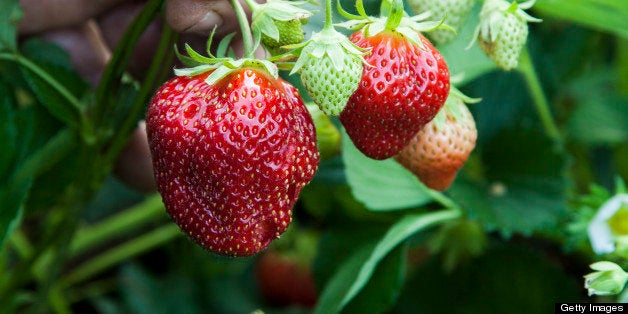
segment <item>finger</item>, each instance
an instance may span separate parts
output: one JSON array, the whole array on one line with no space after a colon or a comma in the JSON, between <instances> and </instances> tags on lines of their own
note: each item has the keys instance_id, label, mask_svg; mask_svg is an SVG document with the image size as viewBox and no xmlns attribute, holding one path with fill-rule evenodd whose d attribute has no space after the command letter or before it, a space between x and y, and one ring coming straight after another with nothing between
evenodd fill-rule
<instances>
[{"instance_id":1,"label":"finger","mask_svg":"<svg viewBox=\"0 0 628 314\"><path fill-rule=\"evenodd\" d=\"M98 20L105 41L109 47L117 47L119 43L129 26L144 7L144 3L124 3L101 15ZM154 19L144 31L138 41L133 48L133 53L130 60L128 70L136 77L141 77L151 63L161 37L162 19Z\"/></svg>"},{"instance_id":2,"label":"finger","mask_svg":"<svg viewBox=\"0 0 628 314\"><path fill-rule=\"evenodd\" d=\"M18 25L18 33L21 35L26 35L38 33L45 30L56 29L70 26L79 25L122 2L130 0L102 0L98 1L84 0L20 0L20 5L24 12L24 14Z\"/></svg>"},{"instance_id":3,"label":"finger","mask_svg":"<svg viewBox=\"0 0 628 314\"><path fill-rule=\"evenodd\" d=\"M149 145L146 133L146 126L144 121L140 121L137 128L131 136L127 144L119 156L115 166L114 172L118 178L128 186L140 192L149 193L156 191L156 185L153 173L153 168Z\"/></svg>"},{"instance_id":4,"label":"finger","mask_svg":"<svg viewBox=\"0 0 628 314\"><path fill-rule=\"evenodd\" d=\"M235 13L231 6L227 0L167 0L166 5L166 19L170 26L177 32L194 33L205 35L209 34L216 25L219 34L224 34L232 32L237 29L237 21Z\"/></svg>"},{"instance_id":5,"label":"finger","mask_svg":"<svg viewBox=\"0 0 628 314\"><path fill-rule=\"evenodd\" d=\"M81 76L94 86L98 84L99 80L104 68L110 57L110 53L109 49L104 43L100 35L97 24L92 20L80 26L72 27L49 31L41 34L42 39L56 44L63 48L69 55L73 66Z\"/></svg>"}]
</instances>

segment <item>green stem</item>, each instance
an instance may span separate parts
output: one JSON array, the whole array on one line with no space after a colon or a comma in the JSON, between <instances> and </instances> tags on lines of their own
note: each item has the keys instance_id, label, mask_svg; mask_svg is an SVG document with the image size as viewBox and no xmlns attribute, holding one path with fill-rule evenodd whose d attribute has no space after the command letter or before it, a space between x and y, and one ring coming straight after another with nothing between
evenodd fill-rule
<instances>
[{"instance_id":1,"label":"green stem","mask_svg":"<svg viewBox=\"0 0 628 314\"><path fill-rule=\"evenodd\" d=\"M546 133L551 139L558 143L561 143L562 139L558 128L553 119L549 105L549 103L545 95L531 59L528 51L525 46L522 51L518 70L522 75L527 85L537 112L540 118Z\"/></svg>"},{"instance_id":2,"label":"green stem","mask_svg":"<svg viewBox=\"0 0 628 314\"><path fill-rule=\"evenodd\" d=\"M32 72L38 77L44 81L54 90L62 96L70 105L70 109L78 120L76 123L81 129L81 134L85 142L89 143L93 142L93 127L82 109L81 102L62 84L46 71L30 60L18 54L4 53L0 53L0 60L5 60L14 62L22 66Z\"/></svg>"},{"instance_id":3,"label":"green stem","mask_svg":"<svg viewBox=\"0 0 628 314\"><path fill-rule=\"evenodd\" d=\"M162 5L162 0L152 0L147 3L128 28L114 52L112 57L104 71L102 77L95 94L94 107L90 110L99 132L102 127L113 127L105 124L114 121L110 115L114 108L118 108L121 104L117 103L117 96L123 75L134 50L129 48L135 46L144 31L153 20L158 13Z\"/></svg>"},{"instance_id":4,"label":"green stem","mask_svg":"<svg viewBox=\"0 0 628 314\"><path fill-rule=\"evenodd\" d=\"M93 247L112 240L118 237L123 236L134 230L138 227L142 226L149 222L153 221L166 216L160 194L155 194L142 202L97 224L92 226L81 228L77 231L71 246L71 254L75 256L87 251Z\"/></svg>"},{"instance_id":5,"label":"green stem","mask_svg":"<svg viewBox=\"0 0 628 314\"><path fill-rule=\"evenodd\" d=\"M333 24L332 3L333 0L325 0L325 23L323 29L324 30L333 30L334 28ZM336 0L339 1L341 0Z\"/></svg>"},{"instance_id":6,"label":"green stem","mask_svg":"<svg viewBox=\"0 0 628 314\"><path fill-rule=\"evenodd\" d=\"M59 284L63 289L88 279L93 276L127 259L150 250L163 244L181 235L183 235L176 224L169 223L164 226L158 228L142 236L136 238L130 241L117 246L104 253L97 256L90 260L83 263L68 274Z\"/></svg>"},{"instance_id":7,"label":"green stem","mask_svg":"<svg viewBox=\"0 0 628 314\"><path fill-rule=\"evenodd\" d=\"M254 43L251 32L247 16L239 0L229 0L236 14L237 19L241 30L243 42L244 50L244 58L252 58L254 53Z\"/></svg>"},{"instance_id":8,"label":"green stem","mask_svg":"<svg viewBox=\"0 0 628 314\"><path fill-rule=\"evenodd\" d=\"M68 101L75 110L80 113L81 109L80 101L67 89L58 81L44 70L26 58L18 54L4 53L0 53L0 60L6 60L15 62L23 66L34 73L48 84L64 98Z\"/></svg>"},{"instance_id":9,"label":"green stem","mask_svg":"<svg viewBox=\"0 0 628 314\"><path fill-rule=\"evenodd\" d=\"M404 7L403 0L392 0L392 4L390 0L384 0L381 5L380 12L380 16L387 16L386 27L387 30L395 30L400 24L403 17L404 11Z\"/></svg>"},{"instance_id":10,"label":"green stem","mask_svg":"<svg viewBox=\"0 0 628 314\"><path fill-rule=\"evenodd\" d=\"M166 23L162 30L161 40L160 41L152 62L142 85L131 106L125 112L117 113L115 115L121 115L125 117L121 125L117 128L116 132L111 141L105 160L107 164L112 164L117 158L119 154L126 144L129 136L137 124L138 117L149 101L156 85L163 81L164 76L170 69L164 71L163 64L170 64L174 54L172 47L176 40L177 36Z\"/></svg>"},{"instance_id":11,"label":"green stem","mask_svg":"<svg viewBox=\"0 0 628 314\"><path fill-rule=\"evenodd\" d=\"M15 174L12 181L16 184L20 184L25 181L35 177L55 164L68 154L76 145L76 133L71 129L67 128L61 130L54 136L41 148L27 159Z\"/></svg>"},{"instance_id":12,"label":"green stem","mask_svg":"<svg viewBox=\"0 0 628 314\"><path fill-rule=\"evenodd\" d=\"M253 0L245 0L246 5L247 5L252 12L254 12L259 8L260 4Z\"/></svg>"},{"instance_id":13,"label":"green stem","mask_svg":"<svg viewBox=\"0 0 628 314\"><path fill-rule=\"evenodd\" d=\"M27 259L31 257L34 253L34 249L32 245L29 241L25 234L23 233L21 229L17 229L10 237L10 242L17 252L22 259Z\"/></svg>"},{"instance_id":14,"label":"green stem","mask_svg":"<svg viewBox=\"0 0 628 314\"><path fill-rule=\"evenodd\" d=\"M457 204L451 199L444 194L440 192L427 188L426 189L427 193L436 201L448 209L452 209L456 210L461 211L461 209L458 204Z\"/></svg>"}]
</instances>

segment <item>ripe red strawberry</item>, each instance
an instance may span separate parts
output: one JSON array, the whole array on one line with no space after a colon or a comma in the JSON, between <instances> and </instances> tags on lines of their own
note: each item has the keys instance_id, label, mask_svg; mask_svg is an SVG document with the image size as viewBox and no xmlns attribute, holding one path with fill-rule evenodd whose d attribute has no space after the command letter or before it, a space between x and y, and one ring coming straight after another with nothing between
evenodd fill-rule
<instances>
[{"instance_id":1,"label":"ripe red strawberry","mask_svg":"<svg viewBox=\"0 0 628 314\"><path fill-rule=\"evenodd\" d=\"M477 131L473 117L460 97L451 94L446 105L439 115L414 136L408 144L395 158L398 162L411 171L429 188L442 191L447 189L454 180L459 169L464 165L475 145L477 137Z\"/></svg>"},{"instance_id":2,"label":"ripe red strawberry","mask_svg":"<svg viewBox=\"0 0 628 314\"><path fill-rule=\"evenodd\" d=\"M210 72L198 75L177 77L164 84L156 93L147 111L147 129L153 160L156 181L168 213L190 238L212 252L230 256L248 256L260 251L285 231L291 221L291 211L301 190L313 177L318 165L319 155L316 145L315 128L304 104L294 87L258 68L248 67L228 71L211 86L205 81Z\"/></svg>"},{"instance_id":3,"label":"ripe red strawberry","mask_svg":"<svg viewBox=\"0 0 628 314\"><path fill-rule=\"evenodd\" d=\"M365 61L372 66L365 66L359 86L350 98L347 105L339 117L348 134L358 149L367 156L374 159L385 159L396 155L418 131L436 115L446 100L450 86L448 68L442 56L424 36L417 32L413 33L420 40L422 48L403 34L390 30L385 30L367 37L364 31L360 29L349 38L358 46L370 50L371 54L365 56Z\"/></svg>"},{"instance_id":4,"label":"ripe red strawberry","mask_svg":"<svg viewBox=\"0 0 628 314\"><path fill-rule=\"evenodd\" d=\"M259 257L255 266L255 274L262 294L267 301L272 305L281 307L288 306L301 306L306 308L310 308L314 306L317 300L317 295L311 270L311 266L301 261L295 256L286 255L274 250L269 250Z\"/></svg>"}]
</instances>

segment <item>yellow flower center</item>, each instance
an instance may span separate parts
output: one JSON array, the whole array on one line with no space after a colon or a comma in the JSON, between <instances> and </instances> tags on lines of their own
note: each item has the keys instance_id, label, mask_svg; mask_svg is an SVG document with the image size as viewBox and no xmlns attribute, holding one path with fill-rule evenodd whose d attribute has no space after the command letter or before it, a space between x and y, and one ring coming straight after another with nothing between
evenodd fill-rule
<instances>
[{"instance_id":1,"label":"yellow flower center","mask_svg":"<svg viewBox=\"0 0 628 314\"><path fill-rule=\"evenodd\" d=\"M628 204L623 204L612 217L607 221L612 231L617 235L628 235Z\"/></svg>"}]
</instances>

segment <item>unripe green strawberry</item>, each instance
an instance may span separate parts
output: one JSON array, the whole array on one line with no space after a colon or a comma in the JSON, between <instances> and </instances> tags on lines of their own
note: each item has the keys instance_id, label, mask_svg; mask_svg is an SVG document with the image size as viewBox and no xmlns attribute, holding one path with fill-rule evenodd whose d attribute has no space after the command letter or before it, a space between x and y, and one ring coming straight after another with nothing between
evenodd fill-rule
<instances>
[{"instance_id":1,"label":"unripe green strawberry","mask_svg":"<svg viewBox=\"0 0 628 314\"><path fill-rule=\"evenodd\" d=\"M277 54L280 52L279 48L283 46L301 43L305 39L304 33L302 29L302 24L300 20L295 19L291 20L284 21L278 20L273 21L278 30L279 34L279 38L275 39L264 33L261 38L261 43L268 49L271 54Z\"/></svg>"},{"instance_id":2,"label":"unripe green strawberry","mask_svg":"<svg viewBox=\"0 0 628 314\"><path fill-rule=\"evenodd\" d=\"M494 62L497 66L505 70L510 70L517 67L519 58L521 51L527 40L528 32L528 27L527 22L540 22L541 20L532 17L522 10L532 7L534 0L519 4L515 2L510 3L504 0L488 0L484 3L480 16L480 24L476 30L476 37L480 46L484 51Z\"/></svg>"},{"instance_id":3,"label":"unripe green strawberry","mask_svg":"<svg viewBox=\"0 0 628 314\"><path fill-rule=\"evenodd\" d=\"M279 54L282 46L297 44L303 42L304 36L302 25L313 14L307 10L298 7L301 3L283 0L269 0L265 3L259 4L252 0L246 2L252 11L252 20L251 27L256 36L260 36L262 45L273 55Z\"/></svg>"},{"instance_id":4,"label":"unripe green strawberry","mask_svg":"<svg viewBox=\"0 0 628 314\"><path fill-rule=\"evenodd\" d=\"M316 129L317 144L321 159L328 159L334 157L340 153L341 145L341 134L339 130L331 120L329 116L325 115L315 103L306 103L306 106L313 121Z\"/></svg>"},{"instance_id":5,"label":"unripe green strawberry","mask_svg":"<svg viewBox=\"0 0 628 314\"><path fill-rule=\"evenodd\" d=\"M451 92L445 106L434 119L423 127L410 141L395 158L399 163L412 172L429 188L442 191L447 189L455 178L459 169L464 165L475 145L477 137L477 131L473 117L461 98Z\"/></svg>"},{"instance_id":6,"label":"unripe green strawberry","mask_svg":"<svg viewBox=\"0 0 628 314\"><path fill-rule=\"evenodd\" d=\"M363 66L362 52L342 34L331 28L327 28L319 33L314 34L310 40L306 43L291 73L300 72L302 82L311 98L325 114L332 116L338 115L345 107L349 98L357 88L362 76Z\"/></svg>"},{"instance_id":7,"label":"unripe green strawberry","mask_svg":"<svg viewBox=\"0 0 628 314\"><path fill-rule=\"evenodd\" d=\"M433 0L409 0L408 3L414 13L419 14L427 12L431 12L431 19L444 20L444 23L457 31L463 24L467 16L475 4L475 0L441 0L437 1ZM438 44L443 44L449 42L455 38L456 33L447 29L436 29L427 33L426 33L432 41Z\"/></svg>"}]
</instances>

